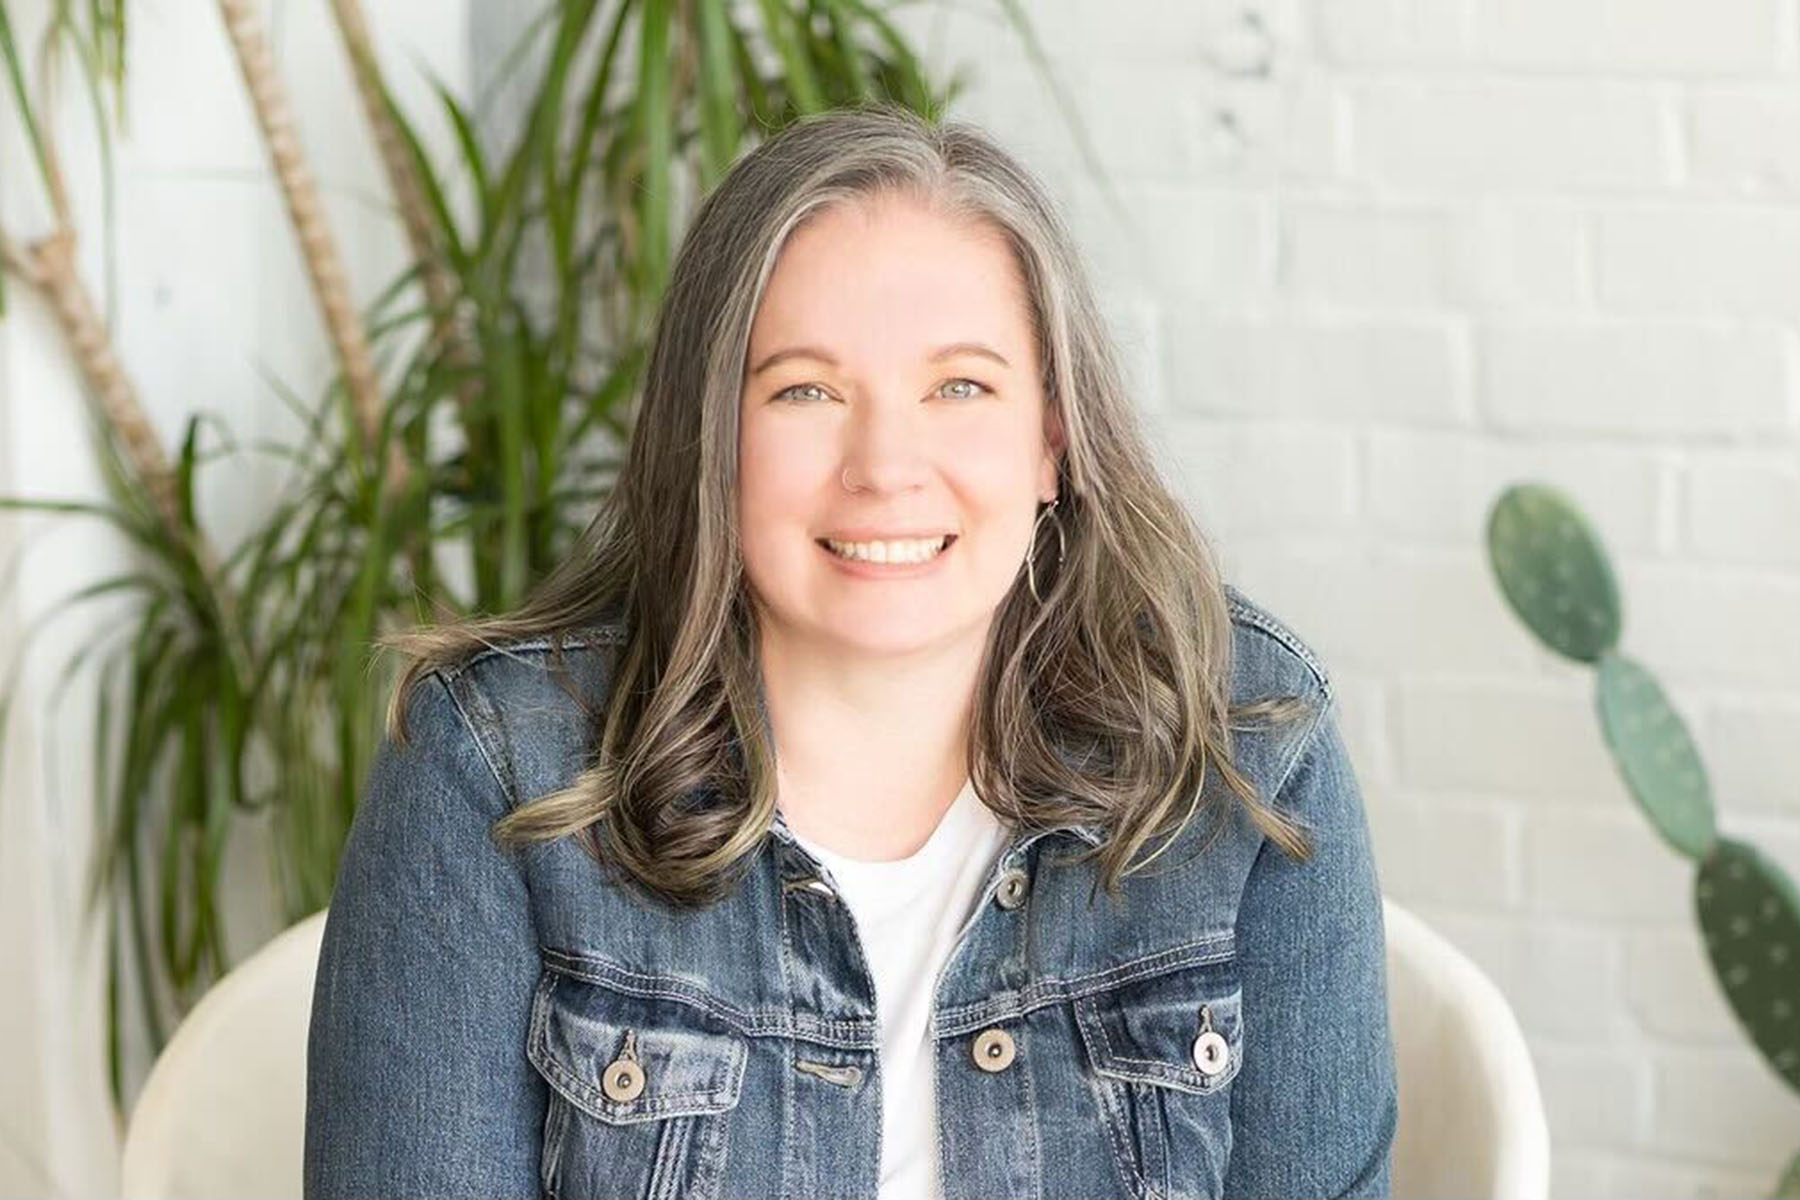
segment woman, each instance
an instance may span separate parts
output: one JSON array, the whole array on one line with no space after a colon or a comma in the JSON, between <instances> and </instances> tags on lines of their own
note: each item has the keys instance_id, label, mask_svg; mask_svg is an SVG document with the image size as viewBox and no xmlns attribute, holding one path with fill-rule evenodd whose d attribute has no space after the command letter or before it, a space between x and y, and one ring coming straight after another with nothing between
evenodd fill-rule
<instances>
[{"instance_id":1,"label":"woman","mask_svg":"<svg viewBox=\"0 0 1800 1200\"><path fill-rule=\"evenodd\" d=\"M697 211L665 296L626 470L582 544L517 613L400 638L411 658L349 837L321 950L309 1047L305 1192L332 1196L1324 1196L1385 1194L1397 1112L1378 880L1326 673L1300 639L1218 576L1202 537L1159 479L1082 269L1052 206L1022 168L975 129L876 106L802 120L743 158Z\"/></svg>"}]
</instances>

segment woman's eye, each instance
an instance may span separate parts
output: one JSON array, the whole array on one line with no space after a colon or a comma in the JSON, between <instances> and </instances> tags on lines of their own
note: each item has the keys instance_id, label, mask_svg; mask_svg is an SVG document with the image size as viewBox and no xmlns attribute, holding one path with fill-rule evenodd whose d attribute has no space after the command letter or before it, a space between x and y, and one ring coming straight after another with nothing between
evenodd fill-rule
<instances>
[{"instance_id":1,"label":"woman's eye","mask_svg":"<svg viewBox=\"0 0 1800 1200\"><path fill-rule=\"evenodd\" d=\"M954 398L971 398L982 393L990 393L994 390L976 380L964 378L947 381L943 386L947 388L966 383L970 388L979 390L960 393Z\"/></svg>"},{"instance_id":2,"label":"woman's eye","mask_svg":"<svg viewBox=\"0 0 1800 1200\"><path fill-rule=\"evenodd\" d=\"M966 386L967 390L949 394L952 399L970 399L982 394L992 394L993 389L978 381L965 377L946 381L939 390L962 386ZM775 399L780 400L790 399L801 400L824 398L829 395L817 384L799 384L790 386L776 393Z\"/></svg>"}]
</instances>

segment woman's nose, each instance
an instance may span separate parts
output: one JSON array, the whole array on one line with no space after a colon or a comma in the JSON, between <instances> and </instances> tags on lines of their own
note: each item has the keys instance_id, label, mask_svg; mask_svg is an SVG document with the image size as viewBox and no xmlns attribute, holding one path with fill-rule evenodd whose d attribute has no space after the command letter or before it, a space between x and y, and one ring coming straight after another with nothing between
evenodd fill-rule
<instances>
[{"instance_id":1,"label":"woman's nose","mask_svg":"<svg viewBox=\"0 0 1800 1200\"><path fill-rule=\"evenodd\" d=\"M847 427L842 458L847 478L860 490L895 491L918 485L925 477L930 463L930 448L917 415L911 411L877 410L878 406L869 404L853 416Z\"/></svg>"}]
</instances>

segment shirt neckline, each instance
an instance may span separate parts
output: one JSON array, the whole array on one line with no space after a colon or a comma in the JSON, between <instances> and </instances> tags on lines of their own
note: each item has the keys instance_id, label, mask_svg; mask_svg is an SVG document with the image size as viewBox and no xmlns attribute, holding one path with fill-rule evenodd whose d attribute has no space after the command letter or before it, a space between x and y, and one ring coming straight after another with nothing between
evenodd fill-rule
<instances>
[{"instance_id":1,"label":"shirt neckline","mask_svg":"<svg viewBox=\"0 0 1800 1200\"><path fill-rule=\"evenodd\" d=\"M853 876L860 881L895 881L929 870L958 844L979 819L981 802L975 793L972 779L967 779L924 843L911 854L902 858L881 860L856 858L823 846L789 828L790 835L840 877Z\"/></svg>"}]
</instances>

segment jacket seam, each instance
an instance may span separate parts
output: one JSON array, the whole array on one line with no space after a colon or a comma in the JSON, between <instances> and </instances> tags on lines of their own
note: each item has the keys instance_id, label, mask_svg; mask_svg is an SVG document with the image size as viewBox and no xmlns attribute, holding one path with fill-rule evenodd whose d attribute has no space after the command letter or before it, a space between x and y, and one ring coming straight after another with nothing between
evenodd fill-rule
<instances>
[{"instance_id":1,"label":"jacket seam","mask_svg":"<svg viewBox=\"0 0 1800 1200\"><path fill-rule=\"evenodd\" d=\"M1302 661L1322 693L1328 697L1333 693L1329 675L1322 663L1307 645L1293 631L1265 612L1236 597L1228 597L1228 607L1233 617L1275 641Z\"/></svg>"},{"instance_id":2,"label":"jacket seam","mask_svg":"<svg viewBox=\"0 0 1800 1200\"><path fill-rule=\"evenodd\" d=\"M464 732L491 773L509 809L515 805L513 790L508 784L482 739L477 732L457 690L443 673L441 668L434 668L430 673L444 689L458 717Z\"/></svg>"},{"instance_id":3,"label":"jacket seam","mask_svg":"<svg viewBox=\"0 0 1800 1200\"><path fill-rule=\"evenodd\" d=\"M497 644L492 644L463 660L434 668L450 680L467 673L478 664L492 657L508 657L532 666L538 665L525 659L523 654L547 651L551 648L552 638L548 634ZM628 634L625 624L615 622L603 625L574 627L558 635L561 646L567 650L622 643Z\"/></svg>"},{"instance_id":4,"label":"jacket seam","mask_svg":"<svg viewBox=\"0 0 1800 1200\"><path fill-rule=\"evenodd\" d=\"M1336 702L1334 694L1326 691L1306 732L1296 740L1294 748L1284 762L1273 791L1276 798L1281 795L1300 763L1310 751L1327 719L1335 709Z\"/></svg>"}]
</instances>

